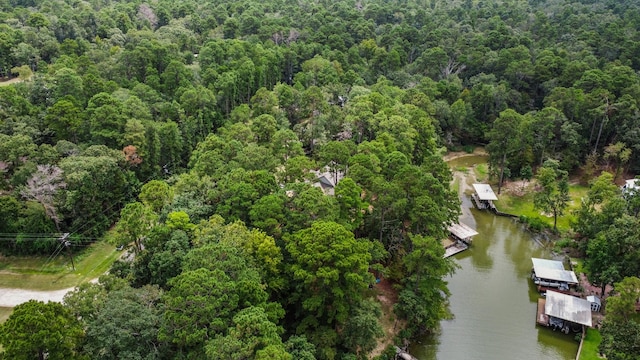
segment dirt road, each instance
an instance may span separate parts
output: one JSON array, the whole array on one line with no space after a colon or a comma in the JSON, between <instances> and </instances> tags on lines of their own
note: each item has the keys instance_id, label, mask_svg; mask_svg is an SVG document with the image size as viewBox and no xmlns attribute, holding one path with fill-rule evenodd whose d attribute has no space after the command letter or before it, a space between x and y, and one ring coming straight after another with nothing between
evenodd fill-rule
<instances>
[{"instance_id":1,"label":"dirt road","mask_svg":"<svg viewBox=\"0 0 640 360\"><path fill-rule=\"evenodd\" d=\"M50 301L57 302L61 302L66 293L74 289L75 288L69 288L60 290L48 291L39 291L20 289L14 289L0 288L0 307L14 307L30 300L36 300L46 302Z\"/></svg>"}]
</instances>

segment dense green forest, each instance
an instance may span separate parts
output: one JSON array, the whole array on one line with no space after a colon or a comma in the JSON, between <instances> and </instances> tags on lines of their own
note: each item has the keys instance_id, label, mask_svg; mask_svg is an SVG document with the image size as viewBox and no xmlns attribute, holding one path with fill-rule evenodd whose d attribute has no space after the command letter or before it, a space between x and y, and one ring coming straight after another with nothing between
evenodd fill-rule
<instances>
[{"instance_id":1,"label":"dense green forest","mask_svg":"<svg viewBox=\"0 0 640 360\"><path fill-rule=\"evenodd\" d=\"M515 179L554 158L557 170L581 174L587 182L605 168L613 173L589 194L574 229L577 247L587 256L587 266L605 284L640 275L637 233L622 230L638 229L638 214L629 201L610 201L623 174L640 171L640 3L606 0L454 1L312 0L222 1L0 0L0 77L20 80L0 88L0 250L8 255L53 254L61 252L60 234L69 233L70 246L78 251L112 229L114 242L132 247L134 261L119 261L102 283L84 285L66 299L64 306L30 303L15 313L36 311L61 319L51 333L64 334L65 341L34 339L14 343L0 336L7 358L19 354L59 354L59 358L357 359L372 351L380 334L380 307L369 289L380 277L393 281L399 294L395 312L406 328L400 335L405 339L433 329L447 314L446 275L456 270L439 243L448 224L457 219L460 200L450 188L451 174L441 157L442 151L486 144L493 173ZM625 262L603 269L601 259L615 263L623 253ZM609 239L626 239L620 247L608 248ZM11 318L3 327L16 326Z\"/></svg>"}]
</instances>

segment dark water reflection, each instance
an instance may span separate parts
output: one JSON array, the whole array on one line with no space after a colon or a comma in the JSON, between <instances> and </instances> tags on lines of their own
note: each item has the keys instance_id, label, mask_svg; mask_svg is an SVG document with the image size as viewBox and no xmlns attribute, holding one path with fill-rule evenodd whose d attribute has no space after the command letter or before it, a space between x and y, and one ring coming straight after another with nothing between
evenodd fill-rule
<instances>
[{"instance_id":1,"label":"dark water reflection","mask_svg":"<svg viewBox=\"0 0 640 360\"><path fill-rule=\"evenodd\" d=\"M468 197L464 195L462 199L463 213L461 221L475 228L480 233L474 238L473 245L470 249L455 256L455 260L461 267L449 280L449 288L451 292L450 309L454 316L453 320L442 321L440 328L435 334L422 338L410 348L410 353L421 360L442 359L452 360L461 359L495 360L506 359L551 359L575 359L578 343L570 336L535 326L536 310L538 295L528 278L532 266L531 257L549 258L552 254L532 238L530 234L522 229L521 225L511 219L473 209Z\"/></svg>"}]
</instances>

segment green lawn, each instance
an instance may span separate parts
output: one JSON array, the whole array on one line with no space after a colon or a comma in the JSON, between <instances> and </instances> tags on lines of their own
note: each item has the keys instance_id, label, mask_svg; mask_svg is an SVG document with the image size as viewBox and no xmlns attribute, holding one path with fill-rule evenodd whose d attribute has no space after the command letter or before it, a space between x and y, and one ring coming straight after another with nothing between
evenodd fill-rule
<instances>
[{"instance_id":1,"label":"green lawn","mask_svg":"<svg viewBox=\"0 0 640 360\"><path fill-rule=\"evenodd\" d=\"M480 163L476 165L474 169L475 175L478 181L478 182L483 183L481 182L486 182L488 178L488 167L485 161L484 163Z\"/></svg>"},{"instance_id":2,"label":"green lawn","mask_svg":"<svg viewBox=\"0 0 640 360\"><path fill-rule=\"evenodd\" d=\"M75 271L71 269L71 264L67 255L60 256L52 260L45 257L9 257L3 258L2 265L0 269L0 287L29 289L34 290L56 290L75 286L83 282L88 281L99 276L108 270L111 265L122 253L115 250L114 246L102 241L92 245L79 254L74 254Z\"/></svg>"},{"instance_id":3,"label":"green lawn","mask_svg":"<svg viewBox=\"0 0 640 360\"><path fill-rule=\"evenodd\" d=\"M525 195L521 196L510 195L503 191L498 197L500 199L494 203L500 211L520 216L524 215L530 218L538 218L542 220L551 227L553 226L553 217L543 215L540 210L534 209L533 202L534 192L528 191ZM569 230L571 221L575 219L571 212L580 207L581 199L588 193L588 187L579 185L571 185L569 190L571 199L567 208L564 212L564 216L559 216L557 222L557 226L560 231L564 231Z\"/></svg>"},{"instance_id":4,"label":"green lawn","mask_svg":"<svg viewBox=\"0 0 640 360\"><path fill-rule=\"evenodd\" d=\"M588 328L586 336L583 343L582 349L580 355L579 360L598 360L602 359L599 355L598 347L601 341L601 336L598 330L592 328Z\"/></svg>"}]
</instances>

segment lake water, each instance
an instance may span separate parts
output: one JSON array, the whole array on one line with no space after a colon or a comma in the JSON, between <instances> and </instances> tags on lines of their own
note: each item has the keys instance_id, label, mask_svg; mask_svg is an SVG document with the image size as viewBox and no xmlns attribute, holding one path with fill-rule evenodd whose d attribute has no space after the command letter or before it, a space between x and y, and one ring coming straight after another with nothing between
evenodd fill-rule
<instances>
[{"instance_id":1,"label":"lake water","mask_svg":"<svg viewBox=\"0 0 640 360\"><path fill-rule=\"evenodd\" d=\"M557 360L575 359L579 343L573 339L573 334L567 335L535 325L538 294L529 277L532 266L531 257L552 258L552 254L539 243L513 219L497 216L489 212L474 209L467 194L461 197L463 214L459 220L480 232L473 239L473 245L467 250L452 257L462 267L448 280L451 293L450 309L455 319L442 321L436 333L422 338L410 347L409 352L420 360L440 359L445 360L500 360L504 359L535 360ZM466 158L451 164L452 168L469 165L479 160Z\"/></svg>"}]
</instances>

